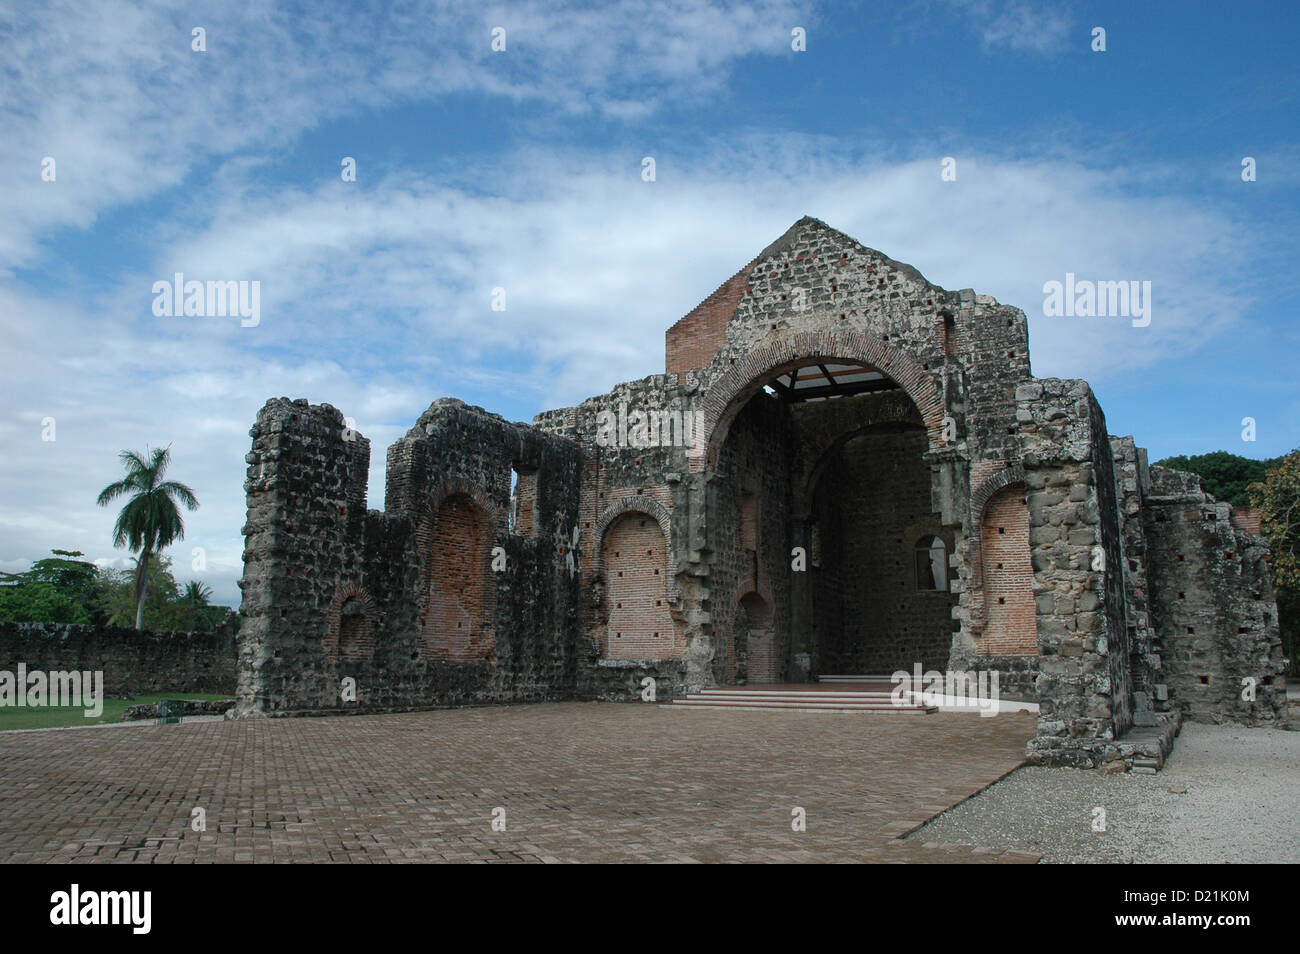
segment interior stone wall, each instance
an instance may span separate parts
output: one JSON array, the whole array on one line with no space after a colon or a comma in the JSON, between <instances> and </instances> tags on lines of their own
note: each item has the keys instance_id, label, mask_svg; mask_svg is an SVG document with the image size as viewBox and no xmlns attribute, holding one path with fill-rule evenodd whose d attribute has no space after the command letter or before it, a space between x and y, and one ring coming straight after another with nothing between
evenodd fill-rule
<instances>
[{"instance_id":1,"label":"interior stone wall","mask_svg":"<svg viewBox=\"0 0 1300 954\"><path fill-rule=\"evenodd\" d=\"M918 539L945 535L938 516L931 511L930 474L923 457L927 442L925 432L916 426L898 430L870 429L851 437L829 453L813 496L813 518L821 537L820 565L813 568L813 615L817 637L812 666L817 673L889 674L898 670L911 671L918 661L925 670L945 668L952 643L952 593L947 590L919 590L914 555Z\"/></svg>"}]
</instances>

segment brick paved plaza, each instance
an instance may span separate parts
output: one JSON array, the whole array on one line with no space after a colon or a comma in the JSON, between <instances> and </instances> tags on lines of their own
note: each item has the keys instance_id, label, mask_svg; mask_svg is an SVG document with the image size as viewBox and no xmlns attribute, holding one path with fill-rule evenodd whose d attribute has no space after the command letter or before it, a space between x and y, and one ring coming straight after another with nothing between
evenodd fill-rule
<instances>
[{"instance_id":1,"label":"brick paved plaza","mask_svg":"<svg viewBox=\"0 0 1300 954\"><path fill-rule=\"evenodd\" d=\"M0 735L0 859L13 862L391 862L414 861L671 862L1034 861L1031 855L925 846L895 838L1018 766L1036 725L1033 716L850 714L685 710L635 704L563 703L371 716L289 719L7 733ZM207 832L190 830L191 810L206 809ZM807 831L791 831L792 808L806 809ZM492 831L493 808L504 808L507 831Z\"/></svg>"}]
</instances>

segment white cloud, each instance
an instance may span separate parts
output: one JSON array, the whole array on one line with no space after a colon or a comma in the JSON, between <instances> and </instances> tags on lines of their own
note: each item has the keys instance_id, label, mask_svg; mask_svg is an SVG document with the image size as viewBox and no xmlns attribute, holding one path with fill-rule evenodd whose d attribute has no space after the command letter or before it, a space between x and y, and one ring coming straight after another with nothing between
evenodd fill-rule
<instances>
[{"instance_id":1,"label":"white cloud","mask_svg":"<svg viewBox=\"0 0 1300 954\"><path fill-rule=\"evenodd\" d=\"M952 0L953 4L961 8L973 27L979 33L982 45L989 50L1004 48L1019 52L1049 55L1061 52L1067 44L1073 24L1073 18L1067 8L1024 0Z\"/></svg>"},{"instance_id":2,"label":"white cloud","mask_svg":"<svg viewBox=\"0 0 1300 954\"><path fill-rule=\"evenodd\" d=\"M375 5L323 4L297 16L268 1L203 8L177 2L148 6L113 0L89 4L56 0L0 9L0 56L6 64L6 94L0 105L0 162L8 187L0 193L0 269L39 260L38 240L63 227L87 228L105 211L144 200L177 186L209 159L233 156L248 148L279 154L303 131L325 121L379 107L475 92L633 120L652 113L664 99L696 101L720 89L733 62L746 55L788 50L789 24L810 19L786 0L747 4L676 0L647 17L643 4L631 0L600 6L530 0L499 9L432 2ZM508 26L507 52L490 51L490 27ZM56 160L56 182L41 182L41 160L48 155ZM206 30L206 52L191 51L191 29Z\"/></svg>"}]
</instances>

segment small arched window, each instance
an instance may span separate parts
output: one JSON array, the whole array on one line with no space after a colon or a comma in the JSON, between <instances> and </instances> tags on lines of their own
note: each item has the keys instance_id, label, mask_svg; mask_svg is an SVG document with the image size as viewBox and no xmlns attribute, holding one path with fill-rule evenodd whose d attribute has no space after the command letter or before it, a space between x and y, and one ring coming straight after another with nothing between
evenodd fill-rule
<instances>
[{"instance_id":1,"label":"small arched window","mask_svg":"<svg viewBox=\"0 0 1300 954\"><path fill-rule=\"evenodd\" d=\"M915 544L915 560L917 589L928 591L948 591L948 581L947 548L940 536L924 536Z\"/></svg>"},{"instance_id":2,"label":"small arched window","mask_svg":"<svg viewBox=\"0 0 1300 954\"><path fill-rule=\"evenodd\" d=\"M339 655L345 658L355 658L360 656L363 648L362 644L366 621L366 607L362 600L355 598L350 598L343 603L340 612L339 641Z\"/></svg>"}]
</instances>

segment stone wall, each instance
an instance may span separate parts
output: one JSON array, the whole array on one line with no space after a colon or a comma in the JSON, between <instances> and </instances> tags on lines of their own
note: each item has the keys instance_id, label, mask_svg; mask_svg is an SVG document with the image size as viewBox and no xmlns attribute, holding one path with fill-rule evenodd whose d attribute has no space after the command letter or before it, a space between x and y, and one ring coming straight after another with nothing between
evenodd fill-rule
<instances>
[{"instance_id":1,"label":"stone wall","mask_svg":"<svg viewBox=\"0 0 1300 954\"><path fill-rule=\"evenodd\" d=\"M576 407L542 413L534 421L535 429L569 444L582 461L577 506L581 532L578 547L582 598L577 610L583 656L578 672L578 692L585 697L623 700L640 698L643 680L654 678L660 699L711 682L715 655L707 611L685 612L685 591L696 591L697 578L688 569L703 558L699 551L691 553L692 526L701 527L707 519L702 487L689 481L690 459L697 441L696 415L698 386L678 383L672 375L655 375L621 385ZM619 533L624 516L657 524L663 536L662 594L652 596L663 604L652 608L660 637L652 637L653 653L637 657L633 650L607 655L609 620L617 615L619 598L611 592L611 574L619 570L605 564L609 535ZM647 564L643 569L653 583L655 568Z\"/></svg>"},{"instance_id":2,"label":"stone wall","mask_svg":"<svg viewBox=\"0 0 1300 954\"><path fill-rule=\"evenodd\" d=\"M944 533L938 516L931 511L929 470L923 459L927 436L918 426L899 430L869 429L850 438L829 454L813 496L813 517L821 538L820 566L813 567L813 610L818 638L812 666L817 673L863 673L888 674L898 670L910 672L918 661L924 670L945 668L952 643L952 595L945 584L942 590L924 589L918 584L916 545L935 536L945 539L945 556L951 552L951 535Z\"/></svg>"},{"instance_id":3,"label":"stone wall","mask_svg":"<svg viewBox=\"0 0 1300 954\"><path fill-rule=\"evenodd\" d=\"M580 459L572 444L448 398L436 402L388 453L386 513L364 510L368 442L344 426L342 414L332 407L282 399L267 402L254 427L249 469L239 711L241 716L352 709L373 710L572 697L579 667L578 617L580 557L569 552L578 511ZM511 470L527 470L536 480L527 535L512 532L509 521ZM362 651L344 652L344 622L350 611Z\"/></svg>"},{"instance_id":4,"label":"stone wall","mask_svg":"<svg viewBox=\"0 0 1300 954\"><path fill-rule=\"evenodd\" d=\"M669 328L665 335L666 371L671 374L683 374L690 370L706 367L724 342L727 325L747 287L749 274L757 260L751 262L724 283L695 308Z\"/></svg>"},{"instance_id":5,"label":"stone wall","mask_svg":"<svg viewBox=\"0 0 1300 954\"><path fill-rule=\"evenodd\" d=\"M233 693L236 683L236 627L232 625L205 632L140 631L119 627L101 627L85 624L21 623L0 620L0 671L16 672L20 662L29 671L103 671L105 692L111 696L153 694L165 692Z\"/></svg>"},{"instance_id":6,"label":"stone wall","mask_svg":"<svg viewBox=\"0 0 1300 954\"><path fill-rule=\"evenodd\" d=\"M1037 737L1028 744L1030 761L1087 766L1098 764L1114 751L1114 744L1131 724L1122 570L1123 564L1111 453L1101 412L1086 381L1043 378L1020 386L1017 394L1022 433L1038 626L1040 718Z\"/></svg>"},{"instance_id":7,"label":"stone wall","mask_svg":"<svg viewBox=\"0 0 1300 954\"><path fill-rule=\"evenodd\" d=\"M755 593L766 607L773 644L763 648L777 668L769 682L787 679L791 628L791 529L789 453L791 439L789 409L777 398L762 393L751 400L736 419L718 460L717 475L708 498L714 528L709 567L709 613L716 654L712 673L719 684L734 683L742 672L748 681L748 614L741 610L742 600Z\"/></svg>"},{"instance_id":8,"label":"stone wall","mask_svg":"<svg viewBox=\"0 0 1300 954\"><path fill-rule=\"evenodd\" d=\"M1127 633L1133 704L1133 724L1140 726L1157 725L1162 715L1170 711L1162 667L1163 647L1151 622L1147 543L1144 516L1147 498L1151 491L1145 449L1136 446L1133 438L1111 436L1109 440L1113 456L1117 504L1119 510L1122 535L1124 594L1128 629Z\"/></svg>"},{"instance_id":9,"label":"stone wall","mask_svg":"<svg viewBox=\"0 0 1300 954\"><path fill-rule=\"evenodd\" d=\"M1286 722L1285 673L1276 606L1268 566L1268 552L1264 539L1235 527L1230 508L1205 492L1198 476L1155 466L1151 470L1152 493L1145 501L1145 526L1151 575L1151 612L1163 651L1163 672L1169 703L1191 722L1233 722L1252 725Z\"/></svg>"}]
</instances>

